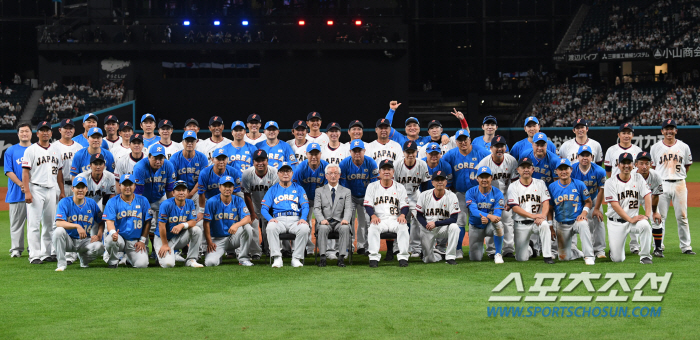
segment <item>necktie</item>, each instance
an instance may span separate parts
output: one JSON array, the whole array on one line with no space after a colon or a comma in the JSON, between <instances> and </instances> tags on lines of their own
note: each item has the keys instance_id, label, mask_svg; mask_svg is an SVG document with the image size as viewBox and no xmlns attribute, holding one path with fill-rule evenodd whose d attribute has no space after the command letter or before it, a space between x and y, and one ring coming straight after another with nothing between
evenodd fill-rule
<instances>
[{"instance_id":1,"label":"necktie","mask_svg":"<svg viewBox=\"0 0 700 340\"><path fill-rule=\"evenodd\" d=\"M331 188L331 194L332 202L334 205L335 195L335 188Z\"/></svg>"}]
</instances>

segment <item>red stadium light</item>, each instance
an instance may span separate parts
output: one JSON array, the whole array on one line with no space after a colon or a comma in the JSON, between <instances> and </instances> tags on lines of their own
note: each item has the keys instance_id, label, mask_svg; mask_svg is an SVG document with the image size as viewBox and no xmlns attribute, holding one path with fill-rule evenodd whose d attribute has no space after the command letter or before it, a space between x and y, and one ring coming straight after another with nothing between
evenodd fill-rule
<instances>
[{"instance_id":1,"label":"red stadium light","mask_svg":"<svg viewBox=\"0 0 700 340\"><path fill-rule=\"evenodd\" d=\"M355 20L355 22L354 22L356 26L360 26L362 25L362 21L360 20Z\"/></svg>"},{"instance_id":2,"label":"red stadium light","mask_svg":"<svg viewBox=\"0 0 700 340\"><path fill-rule=\"evenodd\" d=\"M299 26L303 26L305 25L305 21L303 20L299 20L298 23Z\"/></svg>"},{"instance_id":3,"label":"red stadium light","mask_svg":"<svg viewBox=\"0 0 700 340\"><path fill-rule=\"evenodd\" d=\"M332 26L334 23L334 21L332 20L328 20L327 23L328 26Z\"/></svg>"}]
</instances>

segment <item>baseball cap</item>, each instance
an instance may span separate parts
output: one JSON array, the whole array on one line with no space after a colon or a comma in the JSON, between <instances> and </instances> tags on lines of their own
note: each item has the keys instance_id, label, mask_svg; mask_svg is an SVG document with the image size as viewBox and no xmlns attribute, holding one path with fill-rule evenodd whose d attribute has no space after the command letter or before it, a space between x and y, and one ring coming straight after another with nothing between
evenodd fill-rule
<instances>
[{"instance_id":1,"label":"baseball cap","mask_svg":"<svg viewBox=\"0 0 700 340\"><path fill-rule=\"evenodd\" d=\"M107 115L109 116L106 116L103 122L106 124L107 123L111 121L116 122L114 123L119 123L119 122L116 116L112 115Z\"/></svg>"},{"instance_id":2,"label":"baseball cap","mask_svg":"<svg viewBox=\"0 0 700 340\"><path fill-rule=\"evenodd\" d=\"M70 119L62 119L59 125L62 129L63 128L66 126L70 126L74 127L74 124L72 120Z\"/></svg>"},{"instance_id":3,"label":"baseball cap","mask_svg":"<svg viewBox=\"0 0 700 340\"><path fill-rule=\"evenodd\" d=\"M38 131L43 128L47 128L50 129L52 128L50 123L46 121L41 121L37 126L36 130Z\"/></svg>"},{"instance_id":4,"label":"baseball cap","mask_svg":"<svg viewBox=\"0 0 700 340\"><path fill-rule=\"evenodd\" d=\"M172 188L183 187L188 188L188 187L187 183L183 180L178 180L174 183L174 187Z\"/></svg>"},{"instance_id":5,"label":"baseball cap","mask_svg":"<svg viewBox=\"0 0 700 340\"><path fill-rule=\"evenodd\" d=\"M558 169L562 167L562 166L566 166L571 167L571 162L566 158L561 158L558 162L557 166L556 168Z\"/></svg>"},{"instance_id":6,"label":"baseball cap","mask_svg":"<svg viewBox=\"0 0 700 340\"><path fill-rule=\"evenodd\" d=\"M664 120L662 124L662 128L665 128L667 126L672 126L676 127L677 125L676 121L673 119L666 119L668 120Z\"/></svg>"},{"instance_id":7,"label":"baseball cap","mask_svg":"<svg viewBox=\"0 0 700 340\"><path fill-rule=\"evenodd\" d=\"M477 172L477 177L481 176L483 174L487 174L490 176L492 176L492 172L490 168L485 166L483 166L479 168Z\"/></svg>"},{"instance_id":8,"label":"baseball cap","mask_svg":"<svg viewBox=\"0 0 700 340\"><path fill-rule=\"evenodd\" d=\"M219 148L215 150L214 151L212 154L212 158L217 158L220 156L224 156L227 158L228 158L228 154L226 153L225 149L221 148Z\"/></svg>"},{"instance_id":9,"label":"baseball cap","mask_svg":"<svg viewBox=\"0 0 700 340\"><path fill-rule=\"evenodd\" d=\"M312 120L310 119L316 118L321 119L321 117L320 113L313 111L314 112L310 112L307 116L307 121Z\"/></svg>"},{"instance_id":10,"label":"baseball cap","mask_svg":"<svg viewBox=\"0 0 700 340\"><path fill-rule=\"evenodd\" d=\"M490 115L483 118L482 125L486 124L488 122L492 122L497 125L497 120L494 116Z\"/></svg>"},{"instance_id":11,"label":"baseball cap","mask_svg":"<svg viewBox=\"0 0 700 340\"><path fill-rule=\"evenodd\" d=\"M130 143L136 140L141 141L143 144L143 138L142 134L134 134L129 138Z\"/></svg>"},{"instance_id":12,"label":"baseball cap","mask_svg":"<svg viewBox=\"0 0 700 340\"><path fill-rule=\"evenodd\" d=\"M632 132L634 132L634 127L633 125L629 123L625 123L619 127L619 132L623 131L624 129L628 129Z\"/></svg>"},{"instance_id":13,"label":"baseball cap","mask_svg":"<svg viewBox=\"0 0 700 340\"><path fill-rule=\"evenodd\" d=\"M219 181L219 185L223 185L227 183L234 184L235 186L234 178L231 176L221 176L220 180Z\"/></svg>"},{"instance_id":14,"label":"baseball cap","mask_svg":"<svg viewBox=\"0 0 700 340\"><path fill-rule=\"evenodd\" d=\"M100 134L98 135L103 136L104 135L102 131L99 127L93 127L91 128L90 128L87 135L89 137L95 134Z\"/></svg>"},{"instance_id":15,"label":"baseball cap","mask_svg":"<svg viewBox=\"0 0 700 340\"><path fill-rule=\"evenodd\" d=\"M652 160L651 156L648 152L642 151L643 152L639 152L636 157L636 160L645 159L649 160L650 161Z\"/></svg>"},{"instance_id":16,"label":"baseball cap","mask_svg":"<svg viewBox=\"0 0 700 340\"><path fill-rule=\"evenodd\" d=\"M382 118L377 121L375 126L378 127L385 125L389 126L391 125L389 120L385 119L386 118Z\"/></svg>"},{"instance_id":17,"label":"baseball cap","mask_svg":"<svg viewBox=\"0 0 700 340\"><path fill-rule=\"evenodd\" d=\"M619 163L621 163L625 160L629 160L631 162L635 161L632 155L633 154L627 153L623 153L619 155Z\"/></svg>"},{"instance_id":18,"label":"baseball cap","mask_svg":"<svg viewBox=\"0 0 700 340\"><path fill-rule=\"evenodd\" d=\"M357 139L350 141L350 148L351 150L358 149L365 149L365 147L363 141L358 139Z\"/></svg>"},{"instance_id":19,"label":"baseball cap","mask_svg":"<svg viewBox=\"0 0 700 340\"><path fill-rule=\"evenodd\" d=\"M465 129L459 129L455 135L455 140L459 139L459 137L463 136L467 137L471 137L470 136L469 132Z\"/></svg>"},{"instance_id":20,"label":"baseball cap","mask_svg":"<svg viewBox=\"0 0 700 340\"><path fill-rule=\"evenodd\" d=\"M173 126L172 121L171 121L167 119L163 119L165 120L161 120L158 124L158 127L159 129L165 126L167 126L171 128L173 128Z\"/></svg>"},{"instance_id":21,"label":"baseball cap","mask_svg":"<svg viewBox=\"0 0 700 340\"><path fill-rule=\"evenodd\" d=\"M321 150L320 144L316 143L313 143L309 144L306 150L306 152L310 152L309 153L314 150L316 150L320 152Z\"/></svg>"},{"instance_id":22,"label":"baseball cap","mask_svg":"<svg viewBox=\"0 0 700 340\"><path fill-rule=\"evenodd\" d=\"M403 151L413 150L417 150L417 145L415 141L408 140L410 141L406 141L403 145Z\"/></svg>"},{"instance_id":23,"label":"baseball cap","mask_svg":"<svg viewBox=\"0 0 700 340\"><path fill-rule=\"evenodd\" d=\"M545 134L541 132L537 132L533 137L533 143L538 143L536 142L542 141L547 142L547 138L546 134Z\"/></svg>"},{"instance_id":24,"label":"baseball cap","mask_svg":"<svg viewBox=\"0 0 700 340\"><path fill-rule=\"evenodd\" d=\"M140 121L141 123L143 122L147 119L151 119L155 122L156 121L154 116L152 114L148 113L143 115L142 116Z\"/></svg>"},{"instance_id":25,"label":"baseball cap","mask_svg":"<svg viewBox=\"0 0 700 340\"><path fill-rule=\"evenodd\" d=\"M128 121L124 121L119 124L119 130L122 130L126 128L129 128L133 130L133 128L132 124Z\"/></svg>"},{"instance_id":26,"label":"baseball cap","mask_svg":"<svg viewBox=\"0 0 700 340\"><path fill-rule=\"evenodd\" d=\"M592 154L592 150L591 150L590 146L586 145L581 145L578 150L577 155L581 155L583 152L587 152Z\"/></svg>"},{"instance_id":27,"label":"baseball cap","mask_svg":"<svg viewBox=\"0 0 700 340\"><path fill-rule=\"evenodd\" d=\"M265 150L257 149L253 154L253 160L263 159L267 159L267 154Z\"/></svg>"},{"instance_id":28,"label":"baseball cap","mask_svg":"<svg viewBox=\"0 0 700 340\"><path fill-rule=\"evenodd\" d=\"M189 118L191 119L187 119L184 126L187 127L190 123L194 124L198 127L200 126L197 120L193 118Z\"/></svg>"},{"instance_id":29,"label":"baseball cap","mask_svg":"<svg viewBox=\"0 0 700 340\"><path fill-rule=\"evenodd\" d=\"M432 180L437 180L435 179L441 178L446 179L447 174L443 171L440 170L436 171L432 174Z\"/></svg>"},{"instance_id":30,"label":"baseball cap","mask_svg":"<svg viewBox=\"0 0 700 340\"><path fill-rule=\"evenodd\" d=\"M197 135L195 131L190 130L183 132L183 135L182 139L184 140L188 138L192 138L196 140L197 139Z\"/></svg>"},{"instance_id":31,"label":"baseball cap","mask_svg":"<svg viewBox=\"0 0 700 340\"><path fill-rule=\"evenodd\" d=\"M154 144L149 147L149 156L163 156L165 155L163 146L159 144Z\"/></svg>"},{"instance_id":32,"label":"baseball cap","mask_svg":"<svg viewBox=\"0 0 700 340\"><path fill-rule=\"evenodd\" d=\"M419 125L420 125L420 124L417 118L413 117L409 117L405 122L405 126L406 126L410 123L415 123Z\"/></svg>"},{"instance_id":33,"label":"baseball cap","mask_svg":"<svg viewBox=\"0 0 700 340\"><path fill-rule=\"evenodd\" d=\"M295 130L300 127L304 127L302 128L307 129L307 126L305 122L301 120L296 120L293 125L293 129Z\"/></svg>"},{"instance_id":34,"label":"baseball cap","mask_svg":"<svg viewBox=\"0 0 700 340\"><path fill-rule=\"evenodd\" d=\"M264 129L266 130L270 128L272 128L279 129L279 128L278 124L274 121L268 121L265 125Z\"/></svg>"},{"instance_id":35,"label":"baseball cap","mask_svg":"<svg viewBox=\"0 0 700 340\"><path fill-rule=\"evenodd\" d=\"M219 116L214 116L210 118L209 123L208 125L210 126L217 123L223 124L223 119Z\"/></svg>"},{"instance_id":36,"label":"baseball cap","mask_svg":"<svg viewBox=\"0 0 700 340\"><path fill-rule=\"evenodd\" d=\"M247 122L256 121L260 122L261 120L261 119L260 115L253 113L254 114L250 114L247 118Z\"/></svg>"},{"instance_id":37,"label":"baseball cap","mask_svg":"<svg viewBox=\"0 0 700 340\"><path fill-rule=\"evenodd\" d=\"M525 126L529 125L527 124L533 122L537 124L539 124L539 122L537 118L533 116L529 116L531 117L526 118L524 125Z\"/></svg>"},{"instance_id":38,"label":"baseball cap","mask_svg":"<svg viewBox=\"0 0 700 340\"><path fill-rule=\"evenodd\" d=\"M238 120L236 121L234 121L231 127L231 130L236 130L234 129L238 127L244 129L245 129L245 125L242 121Z\"/></svg>"},{"instance_id":39,"label":"baseball cap","mask_svg":"<svg viewBox=\"0 0 700 340\"><path fill-rule=\"evenodd\" d=\"M133 179L132 181L133 174L122 174L120 177L120 183L131 182L129 183L134 183Z\"/></svg>"},{"instance_id":40,"label":"baseball cap","mask_svg":"<svg viewBox=\"0 0 700 340\"><path fill-rule=\"evenodd\" d=\"M442 127L441 123L439 122L441 121L435 120L434 119L432 120L428 123L428 127L429 129L433 126L438 126Z\"/></svg>"},{"instance_id":41,"label":"baseball cap","mask_svg":"<svg viewBox=\"0 0 700 340\"><path fill-rule=\"evenodd\" d=\"M331 123L327 125L326 130L327 131L331 130L332 129L337 129L342 131L342 130L339 124L335 122L331 122Z\"/></svg>"},{"instance_id":42,"label":"baseball cap","mask_svg":"<svg viewBox=\"0 0 700 340\"><path fill-rule=\"evenodd\" d=\"M507 145L507 143L505 137L498 135L496 135L491 141L491 145L494 146L500 144Z\"/></svg>"},{"instance_id":43,"label":"baseball cap","mask_svg":"<svg viewBox=\"0 0 700 340\"><path fill-rule=\"evenodd\" d=\"M525 165L526 164L533 165L531 158L525 157L521 159L520 158L518 165L519 166Z\"/></svg>"},{"instance_id":44,"label":"baseball cap","mask_svg":"<svg viewBox=\"0 0 700 340\"><path fill-rule=\"evenodd\" d=\"M83 122L87 121L87 120L92 118L93 120L94 118L97 123L97 117L96 115L92 113L90 113L86 114L83 118Z\"/></svg>"},{"instance_id":45,"label":"baseball cap","mask_svg":"<svg viewBox=\"0 0 700 340\"><path fill-rule=\"evenodd\" d=\"M87 180L85 177L81 176L78 176L74 178L72 182L72 186L75 187L82 183L83 185L87 186Z\"/></svg>"},{"instance_id":46,"label":"baseball cap","mask_svg":"<svg viewBox=\"0 0 700 340\"><path fill-rule=\"evenodd\" d=\"M100 161L105 162L105 158L103 154L99 153L96 153L96 154L91 155L90 159L90 163L92 163L96 161Z\"/></svg>"},{"instance_id":47,"label":"baseball cap","mask_svg":"<svg viewBox=\"0 0 700 340\"><path fill-rule=\"evenodd\" d=\"M287 162L283 162L281 163L280 164L279 168L280 172L283 168L290 168L288 169L293 170L293 168L291 164Z\"/></svg>"},{"instance_id":48,"label":"baseball cap","mask_svg":"<svg viewBox=\"0 0 700 340\"><path fill-rule=\"evenodd\" d=\"M361 121L357 120L354 120L350 122L348 129L349 129L355 126L359 126L359 127L363 128L363 123Z\"/></svg>"},{"instance_id":49,"label":"baseball cap","mask_svg":"<svg viewBox=\"0 0 700 340\"><path fill-rule=\"evenodd\" d=\"M582 126L588 127L588 123L586 119L582 119L580 118L576 120L573 125L574 128L579 125L584 125Z\"/></svg>"},{"instance_id":50,"label":"baseball cap","mask_svg":"<svg viewBox=\"0 0 700 340\"><path fill-rule=\"evenodd\" d=\"M441 152L441 146L433 141L426 146L426 153Z\"/></svg>"},{"instance_id":51,"label":"baseball cap","mask_svg":"<svg viewBox=\"0 0 700 340\"><path fill-rule=\"evenodd\" d=\"M380 162L378 168L380 169L386 166L387 167L389 167L394 168L393 163L393 161L389 159L385 159L381 161Z\"/></svg>"}]
</instances>

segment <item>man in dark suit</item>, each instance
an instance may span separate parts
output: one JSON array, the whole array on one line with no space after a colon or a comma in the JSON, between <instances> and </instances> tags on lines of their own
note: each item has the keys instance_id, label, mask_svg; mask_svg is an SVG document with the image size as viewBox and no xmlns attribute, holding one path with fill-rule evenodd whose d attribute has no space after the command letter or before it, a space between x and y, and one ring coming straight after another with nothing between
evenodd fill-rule
<instances>
[{"instance_id":1,"label":"man in dark suit","mask_svg":"<svg viewBox=\"0 0 700 340\"><path fill-rule=\"evenodd\" d=\"M319 267L326 267L326 252L329 231L339 231L339 239L338 246L339 250L338 267L345 267L344 260L350 246L350 222L353 212L351 196L350 190L338 184L340 177L340 166L333 164L329 164L325 169L325 173L328 184L320 188L316 188L314 203L314 215L316 219L317 236L316 240L321 256Z\"/></svg>"}]
</instances>

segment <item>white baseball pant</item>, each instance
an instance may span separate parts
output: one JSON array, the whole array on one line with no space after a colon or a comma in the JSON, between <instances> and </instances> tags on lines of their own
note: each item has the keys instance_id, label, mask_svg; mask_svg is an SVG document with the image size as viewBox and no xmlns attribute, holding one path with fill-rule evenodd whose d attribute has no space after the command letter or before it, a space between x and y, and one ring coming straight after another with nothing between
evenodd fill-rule
<instances>
[{"instance_id":1,"label":"white baseball pant","mask_svg":"<svg viewBox=\"0 0 700 340\"><path fill-rule=\"evenodd\" d=\"M37 259L45 260L56 252L52 248L52 235L57 202L60 191L54 188L47 188L29 183L29 189L32 195L32 203L27 204L27 235L29 250L29 262Z\"/></svg>"},{"instance_id":2,"label":"white baseball pant","mask_svg":"<svg viewBox=\"0 0 700 340\"><path fill-rule=\"evenodd\" d=\"M329 249L328 234L331 230L338 231L339 235L338 245L341 245L339 251L339 255L347 256L348 252L351 234L350 233L350 225L341 225L339 221L329 222L329 225L327 225L316 223L317 237L316 241L318 246L319 252L321 255L330 253Z\"/></svg>"},{"instance_id":3,"label":"white baseball pant","mask_svg":"<svg viewBox=\"0 0 700 340\"><path fill-rule=\"evenodd\" d=\"M465 193L455 192L456 196L457 196L460 209L460 213L458 215L457 224L460 229L460 234L462 233L462 229L465 229L465 235L466 233L466 226L469 218L468 214L468 210L466 206L466 200ZM446 239L438 239L437 249L438 249L442 252L446 252ZM457 247L458 251L462 249L462 244L458 241Z\"/></svg>"},{"instance_id":4,"label":"white baseball pant","mask_svg":"<svg viewBox=\"0 0 700 340\"><path fill-rule=\"evenodd\" d=\"M263 242L263 246L267 245L266 233L266 228L267 222L264 218L260 212L260 207L254 205L256 210L257 219L251 221L251 233L249 251L251 255L262 255L262 250L260 242L260 234L262 228L262 233L263 237L262 242Z\"/></svg>"},{"instance_id":5,"label":"white baseball pant","mask_svg":"<svg viewBox=\"0 0 700 340\"><path fill-rule=\"evenodd\" d=\"M417 216L416 209L416 202L409 202L409 215L406 217L409 223L409 253L420 253L422 248L422 235L421 226L416 217ZM396 244L394 244L394 250L398 250Z\"/></svg>"},{"instance_id":6,"label":"white baseball pant","mask_svg":"<svg viewBox=\"0 0 700 340\"><path fill-rule=\"evenodd\" d=\"M374 260L378 261L382 258L379 252L381 241L380 234L384 232L391 232L397 234L397 238L394 244L398 244L399 250L397 257L398 260L408 260L410 255L408 251L409 245L409 232L407 224L400 224L398 221L390 219L386 219L377 224L370 224L367 232L369 256L369 260Z\"/></svg>"},{"instance_id":7,"label":"white baseball pant","mask_svg":"<svg viewBox=\"0 0 700 340\"><path fill-rule=\"evenodd\" d=\"M140 240L132 240L130 241L124 240L122 236L118 234L118 240L113 242L112 235L104 235L105 249L109 255L108 265L117 265L119 261L118 252L123 252L127 259L132 265L135 268L148 268L149 260L148 248L144 251L136 251L135 244Z\"/></svg>"},{"instance_id":8,"label":"white baseball pant","mask_svg":"<svg viewBox=\"0 0 700 340\"><path fill-rule=\"evenodd\" d=\"M9 209L10 228L11 236L11 247L10 252L17 251L22 252L24 251L25 237L25 223L27 219L27 207L25 202L17 202L15 203L9 203Z\"/></svg>"},{"instance_id":9,"label":"white baseball pant","mask_svg":"<svg viewBox=\"0 0 700 340\"><path fill-rule=\"evenodd\" d=\"M166 196L165 195L158 200L158 201L150 203L150 208L149 210L152 217L151 222L150 229L149 233L154 233L155 229L158 225L159 208L162 203L166 200Z\"/></svg>"},{"instance_id":10,"label":"white baseball pant","mask_svg":"<svg viewBox=\"0 0 700 340\"><path fill-rule=\"evenodd\" d=\"M504 254L511 253L511 254L515 253L514 240L514 221L512 217L512 210L502 210L501 222L503 223L504 229L502 252ZM486 252L488 255L495 254L495 248L494 241L492 237L487 236L483 242L487 245Z\"/></svg>"},{"instance_id":11,"label":"white baseball pant","mask_svg":"<svg viewBox=\"0 0 700 340\"><path fill-rule=\"evenodd\" d=\"M452 260L456 259L456 249L459 238L460 229L456 223L437 227L429 231L421 225L419 230L420 232L422 249L424 250L423 257L423 263L431 263L441 261L441 256L434 253L436 240L443 239L447 240L445 259L448 260Z\"/></svg>"},{"instance_id":12,"label":"white baseball pant","mask_svg":"<svg viewBox=\"0 0 700 340\"><path fill-rule=\"evenodd\" d=\"M589 214L588 216L588 225L590 230L593 249L596 256L600 254L605 254L606 241L605 238L605 225L604 221L601 221ZM572 238L571 249L572 255L574 259L584 257L583 252L577 248L578 241L577 238ZM630 251L639 250L639 245L636 234L630 234ZM558 245L554 244L554 248L556 249Z\"/></svg>"},{"instance_id":13,"label":"white baseball pant","mask_svg":"<svg viewBox=\"0 0 700 340\"><path fill-rule=\"evenodd\" d=\"M470 224L468 232L469 242L469 256L471 261L482 261L484 250L484 238L487 236L502 236L504 232L504 227L502 222L495 223L489 222L485 228L477 228Z\"/></svg>"},{"instance_id":14,"label":"white baseball pant","mask_svg":"<svg viewBox=\"0 0 700 340\"><path fill-rule=\"evenodd\" d=\"M56 227L54 230L52 239L53 245L56 250L57 260L57 267L66 267L67 263L66 254L68 252L77 252L82 266L86 266L96 258L100 254L104 253L104 247L102 242L91 242L90 236L83 239L75 239L69 236L66 230L61 227Z\"/></svg>"},{"instance_id":15,"label":"white baseball pant","mask_svg":"<svg viewBox=\"0 0 700 340\"><path fill-rule=\"evenodd\" d=\"M579 234L580 236L584 257L594 257L590 231L587 221L577 221L572 224L565 224L554 221L557 235L558 256L560 260L565 261L573 260L574 258L571 249L572 239L576 237L575 234Z\"/></svg>"},{"instance_id":16,"label":"white baseball pant","mask_svg":"<svg viewBox=\"0 0 700 340\"><path fill-rule=\"evenodd\" d=\"M216 250L213 252L207 252L205 259L205 266L209 267L212 266L219 266L221 259L225 252L232 254L238 250L238 259L239 263L250 260L249 254L250 240L250 236L252 233L252 228L249 223L238 228L235 234L225 237L212 238L212 242L216 245Z\"/></svg>"},{"instance_id":17,"label":"white baseball pant","mask_svg":"<svg viewBox=\"0 0 700 340\"><path fill-rule=\"evenodd\" d=\"M610 257L613 262L623 262L625 259L625 242L628 234L637 234L640 242L640 251L639 253L640 259L647 258L651 259L650 251L652 239L651 226L647 220L643 220L636 223L632 224L623 220L614 220L609 217L608 228L608 234L610 253Z\"/></svg>"},{"instance_id":18,"label":"white baseball pant","mask_svg":"<svg viewBox=\"0 0 700 340\"><path fill-rule=\"evenodd\" d=\"M515 257L517 261L528 261L530 256L532 255L529 245L531 235L536 235L542 246L542 256L545 258L552 258L551 247L551 232L549 224L544 220L539 226L533 222L527 224L515 220L514 226L515 248Z\"/></svg>"},{"instance_id":19,"label":"white baseball pant","mask_svg":"<svg viewBox=\"0 0 700 340\"><path fill-rule=\"evenodd\" d=\"M352 203L353 210L351 224L354 228L355 222L356 219L358 223L357 230L355 236L357 244L357 249L368 249L368 225L370 221L370 218L367 214L364 208L364 197L356 197L352 196Z\"/></svg>"},{"instance_id":20,"label":"white baseball pant","mask_svg":"<svg viewBox=\"0 0 700 340\"><path fill-rule=\"evenodd\" d=\"M658 210L662 217L662 222L661 226L663 231L662 242L662 249L665 249L663 242L665 238L665 221L666 221L670 203L673 203L674 210L676 219L679 238L679 244L681 251L692 250L691 243L691 239L687 214L687 188L685 179L674 182L670 182L665 179L663 186L664 193L659 197Z\"/></svg>"},{"instance_id":21,"label":"white baseball pant","mask_svg":"<svg viewBox=\"0 0 700 340\"><path fill-rule=\"evenodd\" d=\"M195 226L189 228L186 230L181 230L180 233L175 235L168 241L168 245L171 250L163 257L160 257L159 252L163 244L160 236L155 236L154 241L154 246L160 266L163 268L171 268L175 266L175 251L183 248L189 245L188 249L187 260L197 260L199 256L199 244L201 244L201 239L204 238L202 228Z\"/></svg>"},{"instance_id":22,"label":"white baseball pant","mask_svg":"<svg viewBox=\"0 0 700 340\"><path fill-rule=\"evenodd\" d=\"M72 187L72 181L71 184L65 183L63 184L64 188L65 197L71 197L73 196Z\"/></svg>"},{"instance_id":23,"label":"white baseball pant","mask_svg":"<svg viewBox=\"0 0 700 340\"><path fill-rule=\"evenodd\" d=\"M266 230L270 249L270 256L273 257L281 256L280 242L279 235L282 233L289 233L297 235L294 241L294 244L301 245L306 245L310 234L310 227L308 224L298 223L300 217L294 216L281 216L279 217L275 217L276 222L270 221L268 222ZM304 258L305 246L294 247L293 253L293 257L300 260Z\"/></svg>"}]
</instances>

